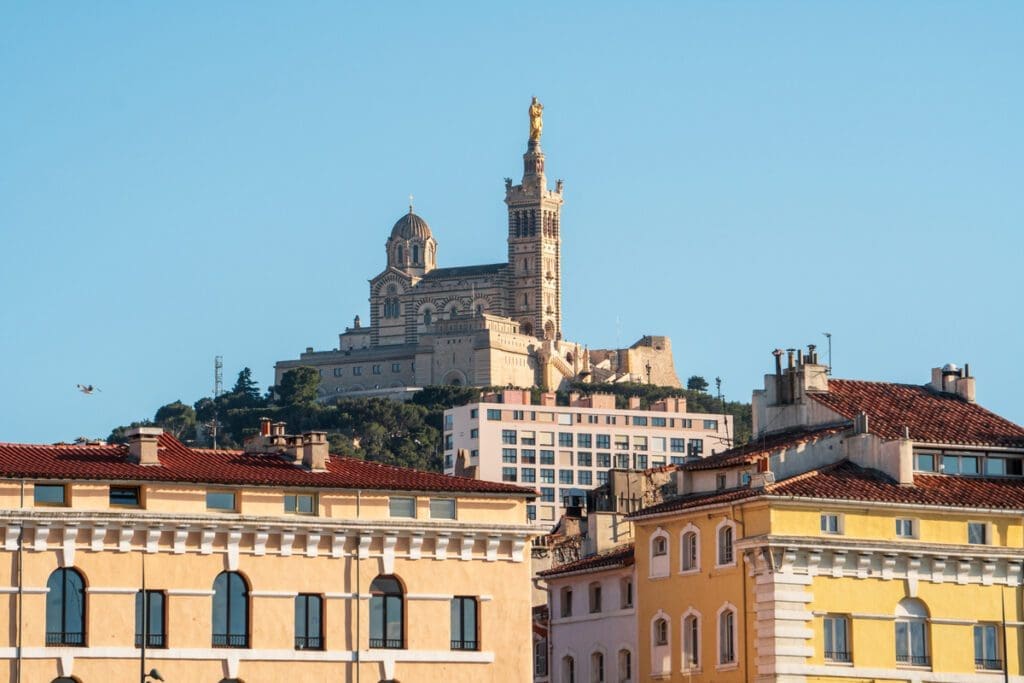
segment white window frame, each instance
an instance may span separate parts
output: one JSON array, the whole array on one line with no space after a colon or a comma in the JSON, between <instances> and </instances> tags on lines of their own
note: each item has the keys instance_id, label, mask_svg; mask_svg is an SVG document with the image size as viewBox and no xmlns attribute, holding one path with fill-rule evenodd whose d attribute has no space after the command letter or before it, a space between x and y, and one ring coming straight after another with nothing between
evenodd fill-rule
<instances>
[{"instance_id":1,"label":"white window frame","mask_svg":"<svg viewBox=\"0 0 1024 683\"><path fill-rule=\"evenodd\" d=\"M600 614L603 610L603 589L602 582L595 581L588 584L588 610L590 614Z\"/></svg>"},{"instance_id":2,"label":"white window frame","mask_svg":"<svg viewBox=\"0 0 1024 683\"><path fill-rule=\"evenodd\" d=\"M715 568L735 567L737 558L735 549L736 539L736 526L734 521L728 518L724 518L716 527L715 534L716 547L715 562ZM727 526L730 530L730 557L728 561L724 562L721 561L723 557L722 536L723 531Z\"/></svg>"},{"instance_id":3,"label":"white window frame","mask_svg":"<svg viewBox=\"0 0 1024 683\"><path fill-rule=\"evenodd\" d=\"M656 676L667 676L671 674L672 668L671 662L672 656L672 621L668 614L659 609L653 616L649 623L651 666L651 675ZM657 644L656 625L661 620L665 621L666 639L664 644Z\"/></svg>"},{"instance_id":4,"label":"white window frame","mask_svg":"<svg viewBox=\"0 0 1024 683\"><path fill-rule=\"evenodd\" d=\"M829 512L822 512L820 515L820 530L822 534L833 535L842 535L844 532L844 522L843 515L839 513Z\"/></svg>"},{"instance_id":5,"label":"white window frame","mask_svg":"<svg viewBox=\"0 0 1024 683\"><path fill-rule=\"evenodd\" d=\"M661 578L669 576L670 572L670 540L668 532L659 526L652 534L649 541L649 578ZM655 553L656 545L659 540L663 541L665 549L664 553Z\"/></svg>"},{"instance_id":6,"label":"white window frame","mask_svg":"<svg viewBox=\"0 0 1024 683\"><path fill-rule=\"evenodd\" d=\"M850 664L852 660L851 639L852 634L851 627L851 620L848 614L831 613L823 616L822 622L823 634L822 642L823 646L823 650L822 654L824 661L831 664L835 663L842 664ZM825 644L829 639L829 628L830 622L842 622L844 631L844 640L846 649L843 654L847 656L845 659L836 657L834 653L839 652L835 648L835 628L833 627L831 637L833 645L832 656L829 656L829 650L825 649Z\"/></svg>"},{"instance_id":7,"label":"white window frame","mask_svg":"<svg viewBox=\"0 0 1024 683\"><path fill-rule=\"evenodd\" d=\"M681 630L680 634L681 672L686 673L701 672L701 663L702 627L702 616L700 612L690 606L680 619ZM689 639L690 632L686 624L692 619L696 625L696 633L697 641L692 649L690 646ZM696 655L695 662L693 655Z\"/></svg>"},{"instance_id":8,"label":"white window frame","mask_svg":"<svg viewBox=\"0 0 1024 683\"><path fill-rule=\"evenodd\" d=\"M716 670L725 670L737 668L739 664L739 653L737 616L738 612L735 606L727 601L716 613L715 627L716 635ZM732 617L730 634L732 647L732 659L728 661L723 661L722 620L726 613L731 613Z\"/></svg>"},{"instance_id":9,"label":"white window frame","mask_svg":"<svg viewBox=\"0 0 1024 683\"><path fill-rule=\"evenodd\" d=\"M999 623L991 622L979 622L973 626L972 633L972 645L974 650L975 668L978 671L1001 671L1004 663L1004 656L1001 640L1001 627ZM978 657L979 653L977 649L978 642L977 635L979 629L987 629L992 629L992 643L994 644L996 659L989 659L985 657ZM982 633L982 651L980 654L984 655L984 647L986 640L983 630ZM993 668L984 663L995 663L999 666ZM978 662L983 662L980 666Z\"/></svg>"},{"instance_id":10,"label":"white window frame","mask_svg":"<svg viewBox=\"0 0 1024 683\"><path fill-rule=\"evenodd\" d=\"M631 683L634 679L634 664L635 654L632 647L621 643L616 652L616 672L618 683ZM628 655L627 668L623 666L622 657L623 652ZM623 672L624 667L627 670Z\"/></svg>"},{"instance_id":11,"label":"white window frame","mask_svg":"<svg viewBox=\"0 0 1024 683\"><path fill-rule=\"evenodd\" d=\"M605 650L601 647L597 647L591 651L588 662L589 672L589 679L591 683L606 683L608 679L608 658ZM596 656L601 656L601 670L597 671L594 666Z\"/></svg>"},{"instance_id":12,"label":"white window frame","mask_svg":"<svg viewBox=\"0 0 1024 683\"><path fill-rule=\"evenodd\" d=\"M683 529L680 534L679 574L690 574L699 572L701 565L701 544L700 529L692 523L688 523ZM686 536L691 533L694 534L694 543L693 566L689 568L686 567L687 548L686 547Z\"/></svg>"},{"instance_id":13,"label":"white window frame","mask_svg":"<svg viewBox=\"0 0 1024 683\"><path fill-rule=\"evenodd\" d=\"M917 538L919 530L919 520L912 518L895 518L896 532L896 536L899 538ZM910 529L910 533L901 533L901 528L900 530L901 523L909 524Z\"/></svg>"},{"instance_id":14,"label":"white window frame","mask_svg":"<svg viewBox=\"0 0 1024 683\"><path fill-rule=\"evenodd\" d=\"M929 614L927 606L924 602L916 598L905 598L897 605L894 623L894 647L896 647L897 666L902 668L909 667L914 668L931 667L931 652ZM914 625L920 625L920 637L923 641L924 662L915 663L913 659L914 645ZM900 654L896 637L896 632L900 624L904 624L907 632L907 652L903 655L908 660L904 662L899 661ZM921 606L923 614L912 613L906 606L916 607Z\"/></svg>"},{"instance_id":15,"label":"white window frame","mask_svg":"<svg viewBox=\"0 0 1024 683\"><path fill-rule=\"evenodd\" d=\"M967 543L973 545L992 545L991 531L990 526L988 523L980 521L968 521L967 526ZM971 531L972 527L980 527L984 537L980 543L971 542Z\"/></svg>"}]
</instances>

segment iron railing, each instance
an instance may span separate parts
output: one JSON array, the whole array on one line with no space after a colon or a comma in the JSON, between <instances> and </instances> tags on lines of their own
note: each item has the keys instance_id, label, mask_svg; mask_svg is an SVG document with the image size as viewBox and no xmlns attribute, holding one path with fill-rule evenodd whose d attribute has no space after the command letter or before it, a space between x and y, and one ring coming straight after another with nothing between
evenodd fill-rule
<instances>
[{"instance_id":1,"label":"iron railing","mask_svg":"<svg viewBox=\"0 0 1024 683\"><path fill-rule=\"evenodd\" d=\"M218 634L214 633L212 639L212 643L213 647L224 648L248 648L248 634Z\"/></svg>"},{"instance_id":2,"label":"iron railing","mask_svg":"<svg viewBox=\"0 0 1024 683\"><path fill-rule=\"evenodd\" d=\"M56 632L46 632L45 641L48 646L54 645L73 646L79 647L85 645L85 636L84 632L76 632L58 631Z\"/></svg>"}]
</instances>

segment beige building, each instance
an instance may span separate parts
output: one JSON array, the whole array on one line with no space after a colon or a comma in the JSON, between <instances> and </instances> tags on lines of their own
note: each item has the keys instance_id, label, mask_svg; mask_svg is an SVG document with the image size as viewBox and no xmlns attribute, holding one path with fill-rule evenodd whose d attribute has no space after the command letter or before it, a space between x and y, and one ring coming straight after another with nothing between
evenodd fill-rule
<instances>
[{"instance_id":1,"label":"beige building","mask_svg":"<svg viewBox=\"0 0 1024 683\"><path fill-rule=\"evenodd\" d=\"M133 430L129 445L0 445L0 516L3 528L0 597L9 617L0 622L1 679L20 683L137 681L154 667L168 682L258 683L340 681L529 681L532 673L529 541L533 528L522 524L532 491L513 486L414 471L328 455L323 433L285 436L283 424L265 425L244 451L193 450L153 427Z\"/></svg>"},{"instance_id":2,"label":"beige building","mask_svg":"<svg viewBox=\"0 0 1024 683\"><path fill-rule=\"evenodd\" d=\"M643 471L709 455L730 448L733 431L733 416L687 412L685 398L671 398L653 404L650 410L641 410L638 397L631 399L630 409L616 409L613 395L597 394L586 397L572 395L569 406L556 406L554 393L542 394L540 405L531 405L529 391L507 390L478 402L444 411L444 445L445 473L470 476L482 480L537 487L541 497L526 508L530 520L550 527L564 512L567 498L574 507L581 507L587 491L607 483L611 469L639 471L634 476L646 476ZM639 509L655 501L637 499L631 509Z\"/></svg>"},{"instance_id":3,"label":"beige building","mask_svg":"<svg viewBox=\"0 0 1024 683\"><path fill-rule=\"evenodd\" d=\"M303 366L315 367L321 373L321 396L325 401L340 394L374 393L401 396L403 388L438 384L559 388L566 380L631 381L679 386L673 363L670 339L646 335L630 348L593 351L563 338L562 271L561 267L563 182L559 179L552 190L547 183L539 130L531 128L521 182L505 179L505 203L507 207L507 260L501 263L455 267L439 267L438 242L426 221L413 212L413 207L395 223L385 244L386 269L370 280L370 317L366 327L357 315L352 326L340 334L337 349L317 352L310 346L298 359L279 361L275 367L275 383L290 369Z\"/></svg>"}]
</instances>

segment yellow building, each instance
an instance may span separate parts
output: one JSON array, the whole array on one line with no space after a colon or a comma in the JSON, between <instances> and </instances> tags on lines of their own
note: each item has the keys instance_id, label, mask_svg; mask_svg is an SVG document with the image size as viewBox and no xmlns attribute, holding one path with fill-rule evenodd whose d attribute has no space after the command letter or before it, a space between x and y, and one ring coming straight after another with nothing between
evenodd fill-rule
<instances>
[{"instance_id":1,"label":"yellow building","mask_svg":"<svg viewBox=\"0 0 1024 683\"><path fill-rule=\"evenodd\" d=\"M29 683L138 681L154 667L168 683L315 681L528 681L531 677L530 565L524 555L533 528L523 524L530 491L512 486L415 471L329 455L324 433L285 436L283 424L265 424L246 451L192 450L152 427L133 430L128 445L0 445L0 512L4 529L0 576L0 598L10 616L0 622L0 679Z\"/></svg>"},{"instance_id":2,"label":"yellow building","mask_svg":"<svg viewBox=\"0 0 1024 683\"><path fill-rule=\"evenodd\" d=\"M1022 680L1024 647L1021 576L1024 559L1024 429L976 405L973 376L952 366L934 370L931 383L922 386L832 379L811 348L807 355L766 377L765 389L754 393L754 437L750 444L680 467L677 476L678 497L635 513L638 595L638 660L641 680L704 681L981 681Z\"/></svg>"}]
</instances>

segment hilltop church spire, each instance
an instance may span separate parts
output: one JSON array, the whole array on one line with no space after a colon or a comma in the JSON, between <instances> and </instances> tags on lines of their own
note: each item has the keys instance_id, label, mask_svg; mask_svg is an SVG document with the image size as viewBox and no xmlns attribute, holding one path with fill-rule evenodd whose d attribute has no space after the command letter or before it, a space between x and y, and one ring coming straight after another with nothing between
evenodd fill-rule
<instances>
[{"instance_id":1,"label":"hilltop church spire","mask_svg":"<svg viewBox=\"0 0 1024 683\"><path fill-rule=\"evenodd\" d=\"M547 188L545 173L545 158L540 143L543 126L543 105L534 97L528 110L530 123L527 150L523 157L524 171L521 184L513 186L510 178L506 180L506 202L509 214L508 235L508 258L510 278L507 306L509 316L519 321L522 333L545 339L561 339L560 212L562 202L562 184L560 180L553 191Z\"/></svg>"}]
</instances>

